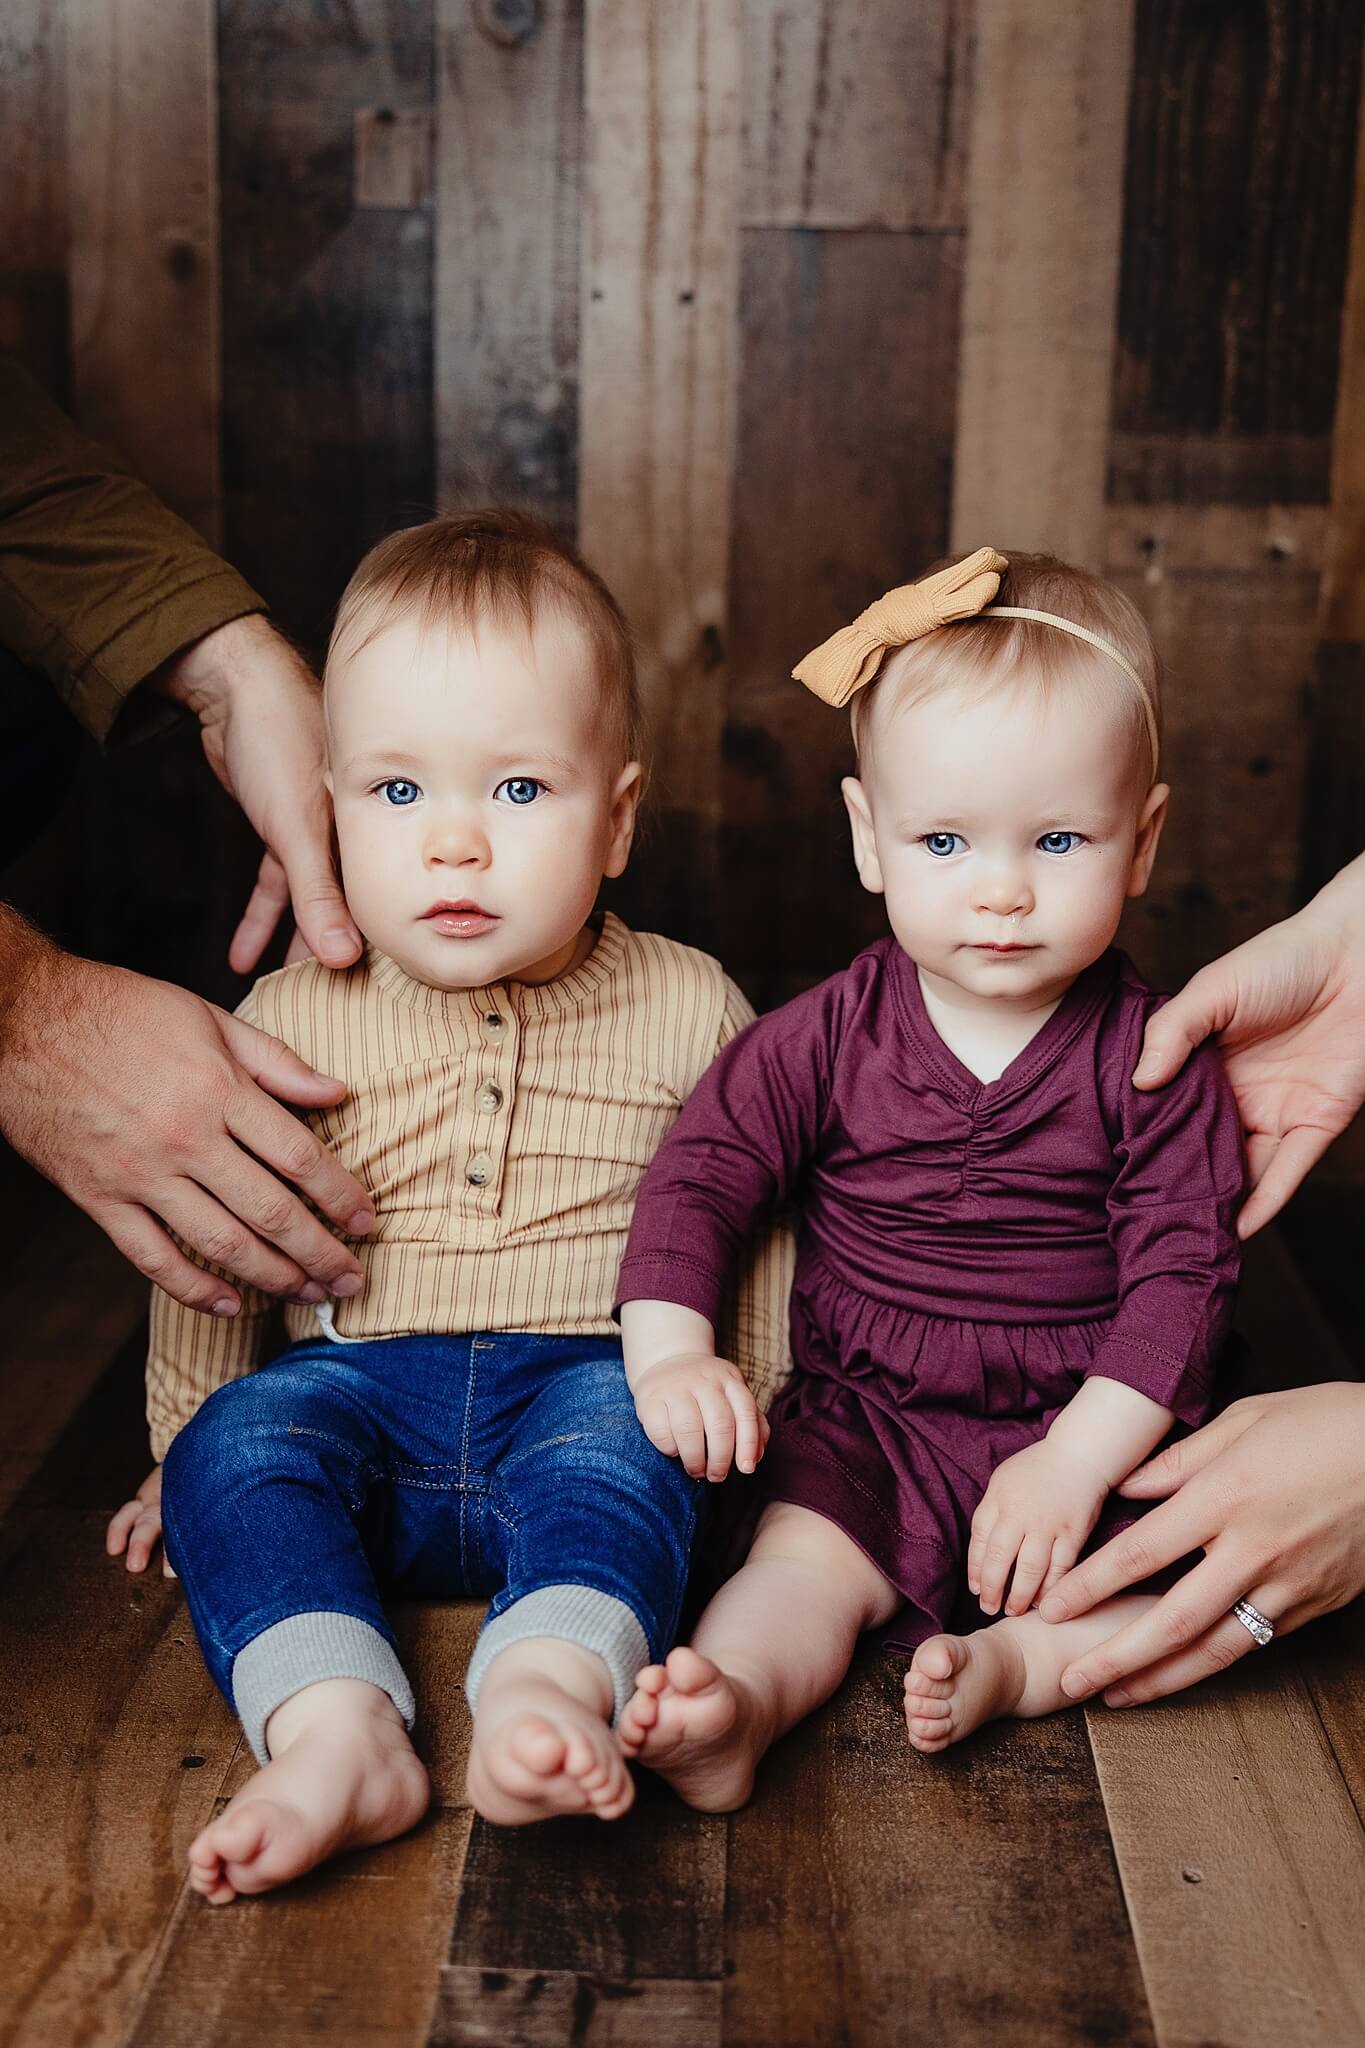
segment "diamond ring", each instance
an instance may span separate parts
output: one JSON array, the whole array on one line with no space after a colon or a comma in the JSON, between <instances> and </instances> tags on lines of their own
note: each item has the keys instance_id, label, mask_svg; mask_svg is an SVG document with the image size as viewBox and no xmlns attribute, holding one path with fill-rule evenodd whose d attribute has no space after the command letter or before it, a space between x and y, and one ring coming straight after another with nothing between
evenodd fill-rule
<instances>
[{"instance_id":1,"label":"diamond ring","mask_svg":"<svg viewBox=\"0 0 1365 2048\"><path fill-rule=\"evenodd\" d=\"M1230 1611L1253 1637L1258 1647L1265 1647L1272 1641L1275 1625L1248 1600L1240 1599Z\"/></svg>"}]
</instances>

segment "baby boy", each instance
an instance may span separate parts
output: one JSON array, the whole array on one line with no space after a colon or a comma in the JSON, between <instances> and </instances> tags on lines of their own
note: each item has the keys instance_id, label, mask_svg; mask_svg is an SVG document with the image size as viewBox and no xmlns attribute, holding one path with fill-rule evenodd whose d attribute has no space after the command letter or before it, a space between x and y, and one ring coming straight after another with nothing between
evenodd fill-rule
<instances>
[{"instance_id":1,"label":"baby boy","mask_svg":"<svg viewBox=\"0 0 1365 2048\"><path fill-rule=\"evenodd\" d=\"M365 558L342 599L325 673L329 774L347 900L368 947L357 967L338 974L309 959L259 981L239 1012L348 1085L348 1097L309 1123L369 1190L378 1224L363 1246L364 1291L335 1307L287 1309L288 1350L264 1366L268 1301L249 1297L235 1320L211 1320L156 1295L147 1373L156 1473L111 1528L109 1547L143 1566L161 1525L208 1667L241 1718L261 1770L191 1846L191 1882L215 1904L279 1884L341 1849L391 1838L425 1811L428 1777L409 1740L415 1706L381 1594L493 1596L467 1679L474 1720L469 1795L484 1817L510 1825L564 1812L624 1813L633 1789L612 1725L640 1669L672 1644L716 1419L682 1412L646 1437L624 1373L612 1297L640 1177L692 1086L752 1013L713 959L593 913L600 882L626 867L642 785L640 716L630 634L602 581L534 520L499 512L438 520L392 536ZM737 1370L705 1394L731 1417L720 1466L754 1470L767 1432L757 1402L784 1370L788 1246L776 1237L758 1248L737 1301Z\"/></svg>"}]
</instances>

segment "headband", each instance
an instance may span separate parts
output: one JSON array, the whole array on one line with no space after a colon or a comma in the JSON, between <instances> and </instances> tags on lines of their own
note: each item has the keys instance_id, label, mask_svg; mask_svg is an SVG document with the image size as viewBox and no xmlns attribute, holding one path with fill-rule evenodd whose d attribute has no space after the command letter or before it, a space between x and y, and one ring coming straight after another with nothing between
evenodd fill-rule
<instances>
[{"instance_id":1,"label":"headband","mask_svg":"<svg viewBox=\"0 0 1365 2048\"><path fill-rule=\"evenodd\" d=\"M823 701L840 708L876 678L887 653L944 626L977 616L1022 618L1049 625L1091 645L1109 657L1131 679L1141 698L1155 773L1159 750L1157 724L1150 691L1129 659L1112 643L1078 623L1035 608L991 605L1009 562L996 551L987 546L919 581L889 591L805 657L791 673Z\"/></svg>"}]
</instances>

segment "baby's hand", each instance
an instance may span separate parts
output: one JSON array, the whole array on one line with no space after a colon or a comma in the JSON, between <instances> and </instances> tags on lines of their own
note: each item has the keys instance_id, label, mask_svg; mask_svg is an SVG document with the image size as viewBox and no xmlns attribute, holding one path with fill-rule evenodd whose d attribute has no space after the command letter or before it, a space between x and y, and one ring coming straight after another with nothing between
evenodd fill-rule
<instances>
[{"instance_id":1,"label":"baby's hand","mask_svg":"<svg viewBox=\"0 0 1365 2048\"><path fill-rule=\"evenodd\" d=\"M986 1614L999 1613L1003 1601L1006 1614L1023 1615L1075 1562L1097 1520L1110 1486L1103 1471L1045 1438L1003 1461L995 1470L974 1517L967 1560L967 1583ZM1013 1577L1007 1602L1004 1592L1012 1570Z\"/></svg>"},{"instance_id":2,"label":"baby's hand","mask_svg":"<svg viewBox=\"0 0 1365 2048\"><path fill-rule=\"evenodd\" d=\"M642 1374L633 1388L637 1414L650 1441L664 1454L679 1457L690 1476L718 1482L725 1478L733 1461L741 1472L752 1473L768 1441L769 1428L741 1374L732 1363L708 1353L682 1353L658 1361Z\"/></svg>"},{"instance_id":3,"label":"baby's hand","mask_svg":"<svg viewBox=\"0 0 1365 2048\"><path fill-rule=\"evenodd\" d=\"M106 1538L106 1553L112 1557L126 1553L126 1567L129 1572L142 1573L155 1554L162 1532L161 1498L162 1488L162 1468L158 1464L140 1486L134 1499L122 1506L111 1519ZM171 1578L177 1576L163 1556L163 1576Z\"/></svg>"}]
</instances>

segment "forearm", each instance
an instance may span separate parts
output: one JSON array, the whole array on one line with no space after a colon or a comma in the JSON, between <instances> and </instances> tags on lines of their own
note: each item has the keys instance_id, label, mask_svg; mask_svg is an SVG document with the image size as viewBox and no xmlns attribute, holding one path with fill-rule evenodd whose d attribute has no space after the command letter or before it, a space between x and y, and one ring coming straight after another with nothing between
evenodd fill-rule
<instances>
[{"instance_id":1,"label":"forearm","mask_svg":"<svg viewBox=\"0 0 1365 2048\"><path fill-rule=\"evenodd\" d=\"M43 672L92 734L105 739L136 687L178 651L232 618L263 609L261 598L192 531L126 470L115 454L84 437L16 364L0 361L0 429L5 455L0 470L0 640L20 659Z\"/></svg>"},{"instance_id":2,"label":"forearm","mask_svg":"<svg viewBox=\"0 0 1365 2048\"><path fill-rule=\"evenodd\" d=\"M647 1372L660 1363L682 1356L713 1355L716 1347L713 1325L700 1313L675 1303L659 1300L636 1300L625 1303L620 1310L625 1374L633 1395Z\"/></svg>"},{"instance_id":3,"label":"forearm","mask_svg":"<svg viewBox=\"0 0 1365 2048\"><path fill-rule=\"evenodd\" d=\"M1133 1388L1112 1378L1090 1377L1051 1425L1047 1441L1071 1456L1086 1461L1102 1474L1110 1488L1116 1487L1165 1437L1173 1421L1172 1412Z\"/></svg>"},{"instance_id":4,"label":"forearm","mask_svg":"<svg viewBox=\"0 0 1365 2048\"><path fill-rule=\"evenodd\" d=\"M58 949L20 915L7 905L0 903L0 1061L4 1056L9 1026L12 1018L21 1005L25 989L34 974L58 957Z\"/></svg>"}]
</instances>

